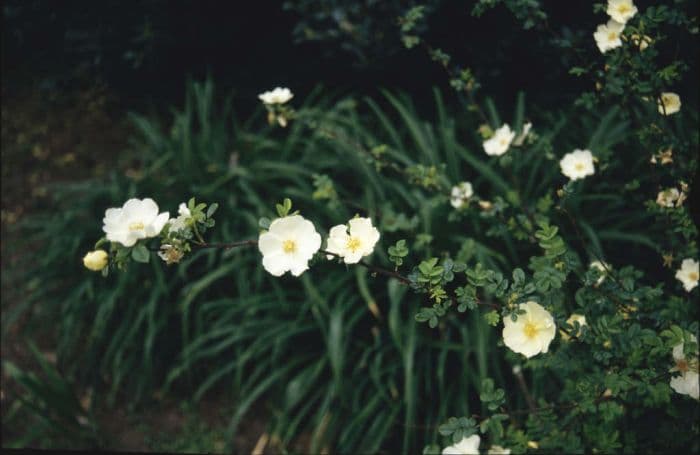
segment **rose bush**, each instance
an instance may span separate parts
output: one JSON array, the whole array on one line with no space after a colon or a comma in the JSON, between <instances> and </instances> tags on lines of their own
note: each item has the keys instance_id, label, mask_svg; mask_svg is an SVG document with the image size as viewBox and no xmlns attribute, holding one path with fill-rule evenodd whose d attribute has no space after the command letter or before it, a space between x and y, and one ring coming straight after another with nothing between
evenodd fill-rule
<instances>
[{"instance_id":1,"label":"rose bush","mask_svg":"<svg viewBox=\"0 0 700 455\"><path fill-rule=\"evenodd\" d=\"M435 91L436 119L425 120L407 98L386 93L384 99L297 99L287 88L261 94L268 122L256 116L243 126L214 111L212 84L196 84L168 131L138 116L140 168L129 177L119 175L78 195L78 210L61 214L66 223L103 212L105 237L92 244L100 225L56 236L60 223L34 225L33 235L50 251L62 251L37 265L37 273L63 297L60 312L71 316L61 329L61 354L73 375L113 398L124 390L143 400L152 391L190 394L196 400L215 387L226 389L236 404L228 430L229 443L256 399L271 407L269 430L282 451L304 435L310 435L309 451L372 452L391 450L476 454L481 444L494 453L698 450L697 233L685 201L697 166L697 107L663 91L681 82L683 61L659 68L660 49L671 25L698 32L682 9L637 6L631 1L612 1L594 6L609 22L588 34L587 66L571 68L572 75L590 78L591 88L554 113L526 107L524 95L507 108L497 109L471 70L451 66L450 58L419 35L426 11L415 7L399 20L405 46L423 50L444 69L464 106L446 106L440 91ZM93 252L84 257L85 268L101 271L105 278L87 273L66 288L58 266L78 245ZM194 194L173 219L158 207L169 207ZM57 204L76 203L76 192L56 193ZM528 2L505 2L518 16ZM102 376L90 376L84 365L96 366ZM643 50L639 36L651 36Z\"/></svg>"}]
</instances>

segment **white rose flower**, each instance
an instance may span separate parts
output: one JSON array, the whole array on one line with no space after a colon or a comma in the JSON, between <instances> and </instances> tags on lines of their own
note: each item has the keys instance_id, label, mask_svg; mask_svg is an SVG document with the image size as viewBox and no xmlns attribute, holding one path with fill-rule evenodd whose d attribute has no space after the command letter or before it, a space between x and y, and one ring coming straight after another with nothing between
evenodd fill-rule
<instances>
[{"instance_id":1,"label":"white rose flower","mask_svg":"<svg viewBox=\"0 0 700 455\"><path fill-rule=\"evenodd\" d=\"M468 199L474 194L472 184L469 182L462 182L457 185L453 186L451 190L451 196L450 200L451 204L454 208L458 209L465 205Z\"/></svg>"},{"instance_id":2,"label":"white rose flower","mask_svg":"<svg viewBox=\"0 0 700 455\"><path fill-rule=\"evenodd\" d=\"M563 174L571 180L575 180L584 178L595 173L593 158L592 153L588 150L579 150L577 149L572 152L565 155L560 161L560 167Z\"/></svg>"},{"instance_id":3,"label":"white rose flower","mask_svg":"<svg viewBox=\"0 0 700 455\"><path fill-rule=\"evenodd\" d=\"M686 291L689 292L697 286L700 277L699 270L699 261L688 258L682 261L681 268L676 272L675 277L680 281L681 281Z\"/></svg>"},{"instance_id":4,"label":"white rose flower","mask_svg":"<svg viewBox=\"0 0 700 455\"><path fill-rule=\"evenodd\" d=\"M624 24L635 15L638 11L632 0L608 0L607 14L614 20L620 23Z\"/></svg>"},{"instance_id":5,"label":"white rose flower","mask_svg":"<svg viewBox=\"0 0 700 455\"><path fill-rule=\"evenodd\" d=\"M671 92L665 92L661 94L661 98L658 104L658 110L660 114L666 115L670 115L679 112L681 107L681 103L679 95L675 93Z\"/></svg>"},{"instance_id":6,"label":"white rose flower","mask_svg":"<svg viewBox=\"0 0 700 455\"><path fill-rule=\"evenodd\" d=\"M184 202L179 204L178 210L178 214L181 216L185 217L189 217L191 216L191 212L185 203Z\"/></svg>"},{"instance_id":7,"label":"white rose flower","mask_svg":"<svg viewBox=\"0 0 700 455\"><path fill-rule=\"evenodd\" d=\"M263 268L274 276L280 276L289 270L294 276L298 276L308 269L308 262L321 247L321 236L316 231L312 223L299 215L293 215L273 220L268 230L260 235L258 241L258 247L263 256Z\"/></svg>"},{"instance_id":8,"label":"white rose flower","mask_svg":"<svg viewBox=\"0 0 700 455\"><path fill-rule=\"evenodd\" d=\"M373 226L370 218L353 218L348 222L349 230L347 225L339 225L335 226L330 230L327 245L327 251L342 257L346 264L351 264L358 263L362 257L366 256L372 253L375 245L380 237L379 231Z\"/></svg>"},{"instance_id":9,"label":"white rose flower","mask_svg":"<svg viewBox=\"0 0 700 455\"><path fill-rule=\"evenodd\" d=\"M671 378L670 385L677 393L688 395L695 399L700 399L700 384L698 372L698 356L691 359L686 358L683 351L684 343L680 343L674 347L672 353L675 365L670 371L673 372L680 372L681 376L675 376ZM691 334L691 340L697 344L697 338Z\"/></svg>"},{"instance_id":10,"label":"white rose flower","mask_svg":"<svg viewBox=\"0 0 700 455\"><path fill-rule=\"evenodd\" d=\"M508 455L511 453L511 449L502 447L503 446L498 445L494 445L489 448L488 453L490 455Z\"/></svg>"},{"instance_id":11,"label":"white rose flower","mask_svg":"<svg viewBox=\"0 0 700 455\"><path fill-rule=\"evenodd\" d=\"M515 132L511 130L508 124L504 124L501 128L497 129L492 137L484 142L483 143L483 148L488 155L499 156L505 153L508 149L515 135Z\"/></svg>"},{"instance_id":12,"label":"white rose flower","mask_svg":"<svg viewBox=\"0 0 700 455\"><path fill-rule=\"evenodd\" d=\"M140 239L155 237L159 234L169 218L169 212L158 213L158 206L152 199L148 198L142 200L133 198L125 203L122 208L111 208L106 210L103 222L103 230L106 234L108 241L117 242L127 247L131 247Z\"/></svg>"},{"instance_id":13,"label":"white rose flower","mask_svg":"<svg viewBox=\"0 0 700 455\"><path fill-rule=\"evenodd\" d=\"M599 50L603 53L615 48L622 46L621 35L625 26L624 24L611 19L605 24L599 25L593 35Z\"/></svg>"},{"instance_id":14,"label":"white rose flower","mask_svg":"<svg viewBox=\"0 0 700 455\"><path fill-rule=\"evenodd\" d=\"M523 125L523 128L520 134L513 140L512 145L515 146L521 146L524 142L528 135L532 127L532 122L528 122Z\"/></svg>"},{"instance_id":15,"label":"white rose flower","mask_svg":"<svg viewBox=\"0 0 700 455\"><path fill-rule=\"evenodd\" d=\"M158 256L169 265L177 263L183 258L184 252L180 249L175 246L168 244L162 244L158 253Z\"/></svg>"},{"instance_id":16,"label":"white rose flower","mask_svg":"<svg viewBox=\"0 0 700 455\"><path fill-rule=\"evenodd\" d=\"M99 249L94 251L89 252L85 255L83 259L83 263L85 267L92 271L100 271L107 265L108 261L108 254L103 250Z\"/></svg>"},{"instance_id":17,"label":"white rose flower","mask_svg":"<svg viewBox=\"0 0 700 455\"><path fill-rule=\"evenodd\" d=\"M607 269L609 269L612 267L608 264L597 260L590 263L589 268L595 268L599 270L601 275L596 282L596 286L600 285L605 279L607 274Z\"/></svg>"},{"instance_id":18,"label":"white rose flower","mask_svg":"<svg viewBox=\"0 0 700 455\"><path fill-rule=\"evenodd\" d=\"M178 209L179 217L175 218L169 220L170 231L175 232L184 229L186 225L185 221L191 217L191 213L186 204L181 202Z\"/></svg>"},{"instance_id":19,"label":"white rose flower","mask_svg":"<svg viewBox=\"0 0 700 455\"><path fill-rule=\"evenodd\" d=\"M575 336L579 336L581 331L580 328L587 325L586 318L584 315L574 313L568 318L566 322L573 327L574 326L574 322L578 322L579 326L579 331L573 334ZM570 336L562 330L559 330L563 340L569 340Z\"/></svg>"},{"instance_id":20,"label":"white rose flower","mask_svg":"<svg viewBox=\"0 0 700 455\"><path fill-rule=\"evenodd\" d=\"M276 87L273 91L267 91L257 96L265 104L271 105L272 104L285 104L294 97L293 93L287 88Z\"/></svg>"},{"instance_id":21,"label":"white rose flower","mask_svg":"<svg viewBox=\"0 0 700 455\"><path fill-rule=\"evenodd\" d=\"M658 193L656 201L657 204L663 207L673 207L680 196L679 190L675 188L669 188Z\"/></svg>"},{"instance_id":22,"label":"white rose flower","mask_svg":"<svg viewBox=\"0 0 700 455\"><path fill-rule=\"evenodd\" d=\"M520 353L529 358L539 353L547 353L550 342L554 339L556 332L556 326L553 318L550 313L537 303L533 301L518 305L519 309L525 311L525 314L518 315L517 321L514 323L510 317L504 319L503 339L506 346L515 352Z\"/></svg>"},{"instance_id":23,"label":"white rose flower","mask_svg":"<svg viewBox=\"0 0 700 455\"><path fill-rule=\"evenodd\" d=\"M478 449L480 442L480 437L477 435L473 435L469 437L464 437L461 441L456 444L447 447L442 450L442 455L467 455L480 454Z\"/></svg>"}]
</instances>

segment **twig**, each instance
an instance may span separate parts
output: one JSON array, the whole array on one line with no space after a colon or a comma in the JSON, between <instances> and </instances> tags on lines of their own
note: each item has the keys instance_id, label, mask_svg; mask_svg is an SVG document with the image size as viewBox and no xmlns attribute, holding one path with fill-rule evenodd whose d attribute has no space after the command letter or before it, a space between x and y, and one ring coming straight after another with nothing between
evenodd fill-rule
<instances>
[{"instance_id":1,"label":"twig","mask_svg":"<svg viewBox=\"0 0 700 455\"><path fill-rule=\"evenodd\" d=\"M513 369L513 372L516 377L519 386L524 395L529 409L532 413L536 408L536 404L534 400L527 387L521 368L519 366Z\"/></svg>"},{"instance_id":2,"label":"twig","mask_svg":"<svg viewBox=\"0 0 700 455\"><path fill-rule=\"evenodd\" d=\"M366 268L372 272L378 274L386 276L397 279L400 282L405 285L410 285L411 281L406 276L402 275L397 272L381 268L368 263L362 259L358 264ZM322 253L333 256L339 259L341 256L335 253L325 250Z\"/></svg>"},{"instance_id":3,"label":"twig","mask_svg":"<svg viewBox=\"0 0 700 455\"><path fill-rule=\"evenodd\" d=\"M226 243L201 243L195 244L195 247L200 249L213 248L230 249L238 247L253 246L257 245L257 240L245 240L243 241L232 242Z\"/></svg>"}]
</instances>

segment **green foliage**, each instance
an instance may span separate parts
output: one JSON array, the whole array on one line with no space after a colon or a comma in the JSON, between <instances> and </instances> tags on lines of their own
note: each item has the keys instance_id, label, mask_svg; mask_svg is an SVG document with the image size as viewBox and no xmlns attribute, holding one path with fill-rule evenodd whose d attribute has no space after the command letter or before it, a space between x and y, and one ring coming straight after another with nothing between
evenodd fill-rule
<instances>
[{"instance_id":1,"label":"green foliage","mask_svg":"<svg viewBox=\"0 0 700 455\"><path fill-rule=\"evenodd\" d=\"M88 447L99 442L97 427L88 410L83 408L73 390L71 385L52 364L48 362L44 356L33 343L29 341L28 346L35 360L39 366L40 375L30 371L24 371L11 362L3 360L3 373L16 382L27 392L19 398L19 408L13 409L10 413L3 415L3 426L7 425L18 415L21 410L26 409L33 416L35 421L19 441L15 441L9 444L12 448L24 448L36 438L45 433L58 440L68 441L82 447Z\"/></svg>"},{"instance_id":2,"label":"green foliage","mask_svg":"<svg viewBox=\"0 0 700 455\"><path fill-rule=\"evenodd\" d=\"M276 204L276 210L279 217L285 217L289 215L292 207L292 202L289 198L285 198L281 204L280 203Z\"/></svg>"},{"instance_id":3,"label":"green foliage","mask_svg":"<svg viewBox=\"0 0 700 455\"><path fill-rule=\"evenodd\" d=\"M395 264L396 268L400 267L403 263L404 258L409 254L409 250L406 246L406 239L398 240L394 246L390 246L388 249L389 260Z\"/></svg>"},{"instance_id":4,"label":"green foliage","mask_svg":"<svg viewBox=\"0 0 700 455\"><path fill-rule=\"evenodd\" d=\"M592 63L577 65L573 75L606 85L551 113L529 107L523 94L508 111L489 99L476 100L477 81L473 71L453 66L447 78L468 99L454 112L436 89L434 116L428 117L413 106L410 96L385 92L381 99L322 99L313 94L293 110L295 119L282 130L264 121L263 108L246 123L232 117L228 102L219 110L211 83L193 84L167 127L136 115L136 172L115 172L103 181L57 186L52 193L54 212L25 220L25 247L42 246L20 282L27 301L2 318L7 325L37 306L28 328L59 319L58 353L69 380L87 383L112 404L123 394L142 404L157 392L196 399L228 390L235 404L225 434L228 450L255 403L264 402L270 411L268 430L284 453L305 440L308 451L361 452L435 450L436 445L480 433L485 444L511 448L514 453L537 448L549 452L646 452L697 447L698 403L672 389L673 348L681 342L689 359L697 352L698 307L674 275L682 259L698 257L697 234L685 204L662 208L653 202L661 186L690 184L696 163L698 113L691 99L675 117L661 116L654 101L641 100L683 76L684 64L657 64L651 47L644 54L628 45L597 59L611 67L600 75ZM219 205L189 202L191 238L164 237L194 245L182 261L167 269L156 259L102 279L65 260L92 246L104 209L144 193L173 208L186 193ZM312 216L320 232L361 212L381 225L381 240L365 267L350 268L320 259L298 279L272 277L263 271L256 248L197 248L206 229L213 243L252 239L270 226L271 202L286 196L275 215L288 217L294 205ZM556 336L547 350L527 359L502 345L502 324L525 314L519 304L536 301L553 316ZM537 131L499 158L484 155L483 139L506 121L520 134L527 108ZM596 158L594 175L568 183L560 172L559 159L575 148L589 148ZM476 15L501 2L528 28L538 29L546 17L538 1L482 2L475 6ZM682 14L647 7L624 33L642 32L642 17L660 30L687 23ZM113 246L113 265L149 261L151 251L141 242L131 249ZM474 203L458 211L449 204L451 187L464 180L473 183ZM417 37L427 9L410 11L400 25L404 34ZM428 47L429 56L445 67L457 64L443 51ZM649 159L672 148L673 163L650 165ZM566 322L573 313L586 316L587 324ZM609 261L602 272L588 265L591 260Z\"/></svg>"},{"instance_id":5,"label":"green foliage","mask_svg":"<svg viewBox=\"0 0 700 455\"><path fill-rule=\"evenodd\" d=\"M451 417L447 422L439 426L438 430L441 435L449 437L453 443L457 443L463 439L477 433L476 422L474 419L464 417L458 418Z\"/></svg>"},{"instance_id":6,"label":"green foliage","mask_svg":"<svg viewBox=\"0 0 700 455\"><path fill-rule=\"evenodd\" d=\"M480 398L490 411L494 411L503 405L505 401L505 391L502 389L494 389L494 381L489 378L485 378L482 382Z\"/></svg>"}]
</instances>

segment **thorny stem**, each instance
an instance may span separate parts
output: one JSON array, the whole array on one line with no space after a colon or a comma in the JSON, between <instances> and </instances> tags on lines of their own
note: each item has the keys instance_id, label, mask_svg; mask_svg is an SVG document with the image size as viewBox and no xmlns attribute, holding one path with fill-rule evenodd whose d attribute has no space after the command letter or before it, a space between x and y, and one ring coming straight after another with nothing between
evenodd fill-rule
<instances>
[{"instance_id":1,"label":"thorny stem","mask_svg":"<svg viewBox=\"0 0 700 455\"><path fill-rule=\"evenodd\" d=\"M196 222L192 224L194 234L200 243L205 243L205 242L202 237L197 228Z\"/></svg>"},{"instance_id":2,"label":"thorny stem","mask_svg":"<svg viewBox=\"0 0 700 455\"><path fill-rule=\"evenodd\" d=\"M362 259L358 264L359 265L364 267L374 274L386 276L397 280L402 284L408 286L411 284L411 280L407 277L397 272L379 267L371 264ZM209 248L219 248L227 250L232 248L253 246L257 245L257 240L251 240L223 243L201 243L195 244L196 248L204 249ZM477 305L489 306L495 309L499 308L498 304L477 300ZM322 250L321 253L339 258L342 256L326 250ZM457 303L456 298L451 295L450 300L456 305Z\"/></svg>"},{"instance_id":3,"label":"thorny stem","mask_svg":"<svg viewBox=\"0 0 700 455\"><path fill-rule=\"evenodd\" d=\"M488 124L490 123L487 118L479 104L476 101L473 94L473 90L465 86L463 91L465 92L469 101L470 105L475 107L476 111L484 123ZM426 52L431 59L434 49L423 40L421 40L422 47ZM454 79L458 79L448 65L440 64L445 70L450 80Z\"/></svg>"},{"instance_id":4,"label":"thorny stem","mask_svg":"<svg viewBox=\"0 0 700 455\"><path fill-rule=\"evenodd\" d=\"M196 247L201 249L212 248L230 249L238 247L253 246L257 245L257 240L245 240L241 241L226 243L206 243L204 242L196 244Z\"/></svg>"},{"instance_id":5,"label":"thorny stem","mask_svg":"<svg viewBox=\"0 0 700 455\"><path fill-rule=\"evenodd\" d=\"M538 407L532 406L528 406L528 409L519 409L508 411L507 409L501 408L501 413L508 415L510 417L517 415L533 415L541 412L553 410L567 410L576 408L580 406L580 403L574 402L560 405L551 405ZM414 424L412 425L402 425L406 427L425 429L437 429L440 425L432 425ZM613 398L602 393L594 400L594 404L597 404L601 402ZM469 416L478 421L482 421L487 418L476 413Z\"/></svg>"},{"instance_id":6,"label":"thorny stem","mask_svg":"<svg viewBox=\"0 0 700 455\"><path fill-rule=\"evenodd\" d=\"M531 412L536 409L536 405L534 400L528 389L523 375L521 370L519 369L516 371L514 368L514 373L516 377L519 386L525 397L528 407Z\"/></svg>"},{"instance_id":7,"label":"thorny stem","mask_svg":"<svg viewBox=\"0 0 700 455\"><path fill-rule=\"evenodd\" d=\"M397 272L381 268L368 263L362 259L358 264L368 269L373 273L379 274L390 277L396 279L405 285L410 285L411 281L406 277L402 275ZM337 258L341 258L341 256L335 253L325 250L323 250L322 253L333 256Z\"/></svg>"},{"instance_id":8,"label":"thorny stem","mask_svg":"<svg viewBox=\"0 0 700 455\"><path fill-rule=\"evenodd\" d=\"M595 251L588 249L586 243L581 234L575 221L572 216L563 206L559 205L558 208L560 210L566 215L573 227L577 238L586 251L590 251L599 262L605 270L607 275L621 288L625 289L622 284L612 272L607 265ZM621 302L614 296L604 293L619 307L628 312L632 310L628 306Z\"/></svg>"}]
</instances>

